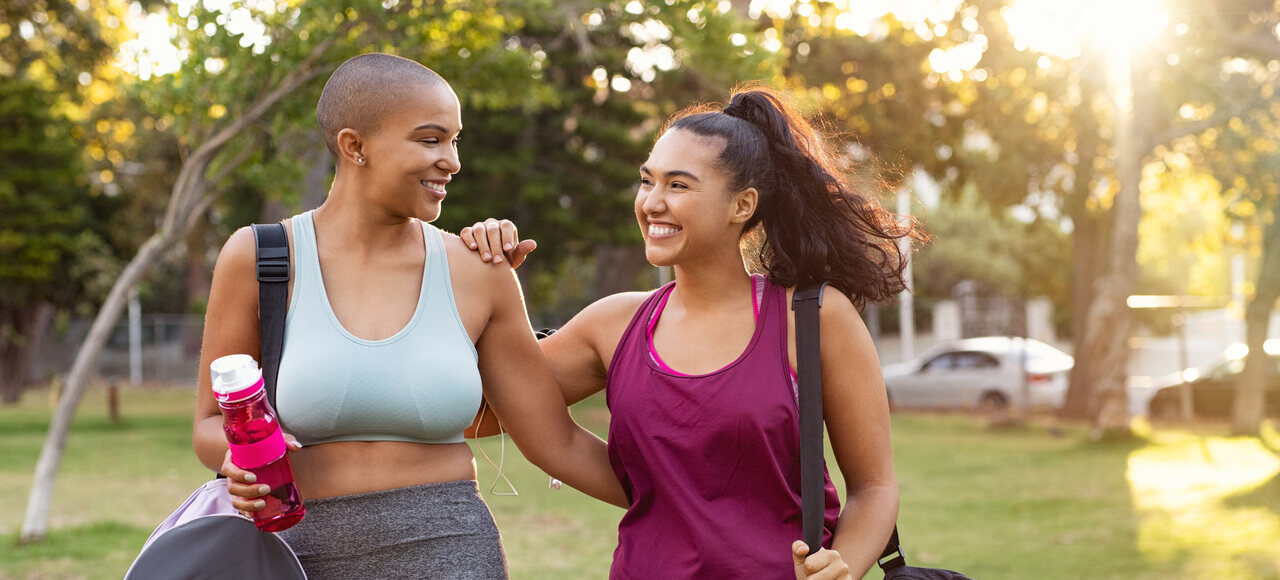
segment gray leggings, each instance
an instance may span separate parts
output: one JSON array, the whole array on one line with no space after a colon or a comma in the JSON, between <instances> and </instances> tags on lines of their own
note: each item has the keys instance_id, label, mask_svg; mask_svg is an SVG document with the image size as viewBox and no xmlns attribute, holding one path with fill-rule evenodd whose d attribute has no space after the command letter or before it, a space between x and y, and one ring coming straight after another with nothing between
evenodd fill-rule
<instances>
[{"instance_id":1,"label":"gray leggings","mask_svg":"<svg viewBox=\"0 0 1280 580\"><path fill-rule=\"evenodd\" d=\"M509 578L500 536L488 507L481 498L475 480L463 480L328 498L311 499L305 502L306 514L301 522L281 534L298 556L310 580L373 578L411 578L457 580L488 580Z\"/></svg>"}]
</instances>

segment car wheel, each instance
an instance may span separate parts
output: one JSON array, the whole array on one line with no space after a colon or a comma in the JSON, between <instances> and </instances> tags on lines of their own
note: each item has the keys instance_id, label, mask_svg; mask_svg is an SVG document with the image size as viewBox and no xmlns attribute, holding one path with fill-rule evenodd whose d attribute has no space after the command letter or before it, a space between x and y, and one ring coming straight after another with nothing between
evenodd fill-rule
<instances>
[{"instance_id":1,"label":"car wheel","mask_svg":"<svg viewBox=\"0 0 1280 580\"><path fill-rule=\"evenodd\" d=\"M980 411L987 413L1001 411L1009 407L1009 403L1008 399L1004 394L997 392L986 392L981 396L978 406Z\"/></svg>"}]
</instances>

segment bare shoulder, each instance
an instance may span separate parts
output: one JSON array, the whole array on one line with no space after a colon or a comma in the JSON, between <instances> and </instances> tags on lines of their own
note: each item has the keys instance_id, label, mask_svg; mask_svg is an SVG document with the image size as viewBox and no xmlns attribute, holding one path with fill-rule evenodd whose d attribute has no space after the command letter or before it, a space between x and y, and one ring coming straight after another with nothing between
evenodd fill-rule
<instances>
[{"instance_id":1,"label":"bare shoulder","mask_svg":"<svg viewBox=\"0 0 1280 580\"><path fill-rule=\"evenodd\" d=\"M242 227L231 235L223 246L218 256L215 268L215 275L219 274L238 277L256 272L256 240L251 227Z\"/></svg>"},{"instance_id":2,"label":"bare shoulder","mask_svg":"<svg viewBox=\"0 0 1280 580\"><path fill-rule=\"evenodd\" d=\"M256 244L252 228L244 227L234 232L222 247L215 267L207 305L201 353L200 380L202 386L208 387L208 364L217 357L233 353L245 353L257 358L259 354L258 333L258 284L256 280ZM205 410L216 411L216 407L210 407ZM212 405L212 398L204 403Z\"/></svg>"},{"instance_id":3,"label":"bare shoulder","mask_svg":"<svg viewBox=\"0 0 1280 580\"><path fill-rule=\"evenodd\" d=\"M558 375L570 384L562 384L570 401L577 401L602 388L607 366L633 317L651 292L625 292L604 297L591 304L578 313L555 334L542 341L544 353L557 369ZM572 377L590 376L590 380L583 379L587 386L576 390ZM575 362L580 365L575 368L591 370L579 372L565 372L566 367L574 367Z\"/></svg>"},{"instance_id":4,"label":"bare shoulder","mask_svg":"<svg viewBox=\"0 0 1280 580\"><path fill-rule=\"evenodd\" d=\"M507 263L495 264L484 262L455 235L437 229L443 243L454 300L464 325L472 339L478 346L483 336L494 336L487 331L497 322L521 323L527 327L527 316L524 311L522 292L514 272ZM430 236L434 230L426 229L424 233Z\"/></svg>"},{"instance_id":5,"label":"bare shoulder","mask_svg":"<svg viewBox=\"0 0 1280 580\"><path fill-rule=\"evenodd\" d=\"M513 280L514 272L507 263L494 263L484 262L475 251L471 250L457 235L438 229L445 249L451 275L471 283L488 284Z\"/></svg>"},{"instance_id":6,"label":"bare shoulder","mask_svg":"<svg viewBox=\"0 0 1280 580\"><path fill-rule=\"evenodd\" d=\"M652 291L634 291L619 293L604 297L589 305L573 318L576 321L580 320L584 323L598 325L602 324L613 326L619 324L627 324L650 295Z\"/></svg>"},{"instance_id":7,"label":"bare shoulder","mask_svg":"<svg viewBox=\"0 0 1280 580\"><path fill-rule=\"evenodd\" d=\"M827 285L823 290L820 306L820 319L824 330L829 326L842 327L850 324L862 330L863 334L867 331L860 314L849 297L833 286ZM787 287L787 308L789 318L794 322L793 298L797 287Z\"/></svg>"},{"instance_id":8,"label":"bare shoulder","mask_svg":"<svg viewBox=\"0 0 1280 580\"><path fill-rule=\"evenodd\" d=\"M852 325L866 334L866 328L857 309L849 297L835 287L828 285L823 289L821 315L822 321L844 326Z\"/></svg>"},{"instance_id":9,"label":"bare shoulder","mask_svg":"<svg viewBox=\"0 0 1280 580\"><path fill-rule=\"evenodd\" d=\"M868 375L873 374L878 377L880 364L875 343L860 313L848 296L832 286L828 286L823 290L822 307L820 311L823 356L837 356L849 368L855 368Z\"/></svg>"},{"instance_id":10,"label":"bare shoulder","mask_svg":"<svg viewBox=\"0 0 1280 580\"><path fill-rule=\"evenodd\" d=\"M601 360L607 362L634 315L651 292L623 292L604 297L587 306L562 327L557 335L563 341L571 338L575 341L581 341L591 345L601 354Z\"/></svg>"},{"instance_id":11,"label":"bare shoulder","mask_svg":"<svg viewBox=\"0 0 1280 580\"><path fill-rule=\"evenodd\" d=\"M256 253L257 249L256 236L252 226L246 226L236 229L224 244L219 254L218 261L219 265L226 263L230 265L241 266L250 265L256 267ZM291 256L293 255L293 235L291 227L291 218L286 218L279 223L284 226Z\"/></svg>"}]
</instances>

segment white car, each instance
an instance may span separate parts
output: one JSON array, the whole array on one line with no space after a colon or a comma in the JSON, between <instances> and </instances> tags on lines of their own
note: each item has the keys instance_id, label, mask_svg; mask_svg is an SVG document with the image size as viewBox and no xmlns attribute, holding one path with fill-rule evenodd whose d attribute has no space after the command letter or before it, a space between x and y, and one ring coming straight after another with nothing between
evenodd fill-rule
<instances>
[{"instance_id":1,"label":"white car","mask_svg":"<svg viewBox=\"0 0 1280 580\"><path fill-rule=\"evenodd\" d=\"M1032 407L1058 408L1062 406L1068 386L1068 375L1075 362L1071 356L1045 343L1032 339L997 336L965 339L949 342L929 349L913 361L884 366L883 373L890 403L896 407L961 408L998 409L1022 404L1024 387Z\"/></svg>"}]
</instances>

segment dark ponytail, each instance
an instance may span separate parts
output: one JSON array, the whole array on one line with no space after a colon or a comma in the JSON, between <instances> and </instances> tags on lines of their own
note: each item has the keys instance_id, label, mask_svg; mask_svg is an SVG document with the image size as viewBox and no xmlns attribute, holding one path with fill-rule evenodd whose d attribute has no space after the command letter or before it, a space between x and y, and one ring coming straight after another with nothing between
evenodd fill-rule
<instances>
[{"instance_id":1,"label":"dark ponytail","mask_svg":"<svg viewBox=\"0 0 1280 580\"><path fill-rule=\"evenodd\" d=\"M667 128L686 130L702 136L720 138L726 143L718 161L735 191L753 187L760 193L756 212L744 227L744 254L773 281L786 287L818 281L829 281L860 308L868 302L886 300L905 288L906 257L896 243L902 237L925 239L914 220L899 221L899 217L845 182L816 131L772 90L753 88L734 93L728 106L719 111L704 105L684 110L673 117Z\"/></svg>"}]
</instances>

